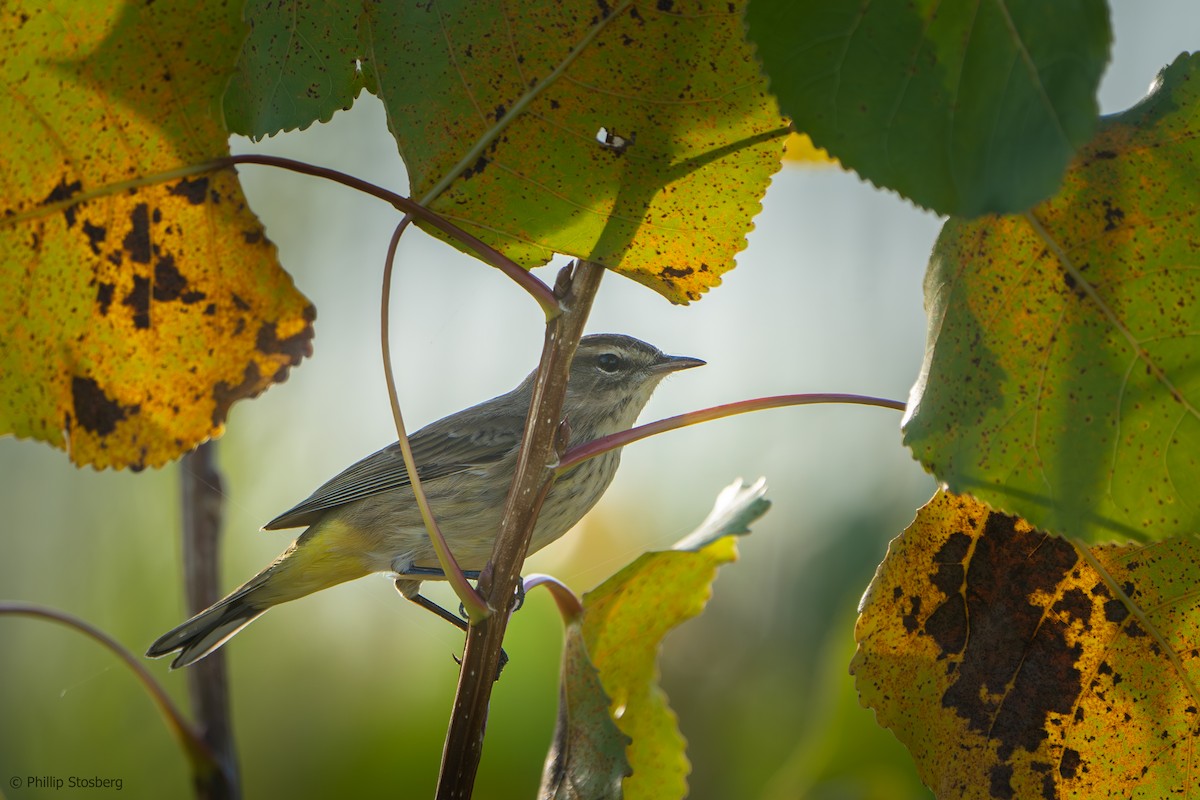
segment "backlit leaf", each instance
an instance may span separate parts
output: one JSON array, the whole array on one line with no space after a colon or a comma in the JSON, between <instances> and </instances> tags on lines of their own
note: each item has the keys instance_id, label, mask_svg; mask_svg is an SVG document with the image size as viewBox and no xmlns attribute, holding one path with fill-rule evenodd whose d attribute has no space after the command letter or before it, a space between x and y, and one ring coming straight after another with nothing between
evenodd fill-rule
<instances>
[{"instance_id":1,"label":"backlit leaf","mask_svg":"<svg viewBox=\"0 0 1200 800\"><path fill-rule=\"evenodd\" d=\"M597 261L651 287L676 303L696 300L732 266L771 177L780 164L783 124L743 34L742 2L635 2L459 0L418 6L371 2L360 24L365 67L376 85L408 170L413 195L528 268L543 264L556 252Z\"/></svg>"},{"instance_id":2,"label":"backlit leaf","mask_svg":"<svg viewBox=\"0 0 1200 800\"><path fill-rule=\"evenodd\" d=\"M734 536L748 532L747 525L766 511L770 503L763 499L765 480L746 487L739 481L723 491L709 517L695 532L679 542L673 550L647 553L584 596L583 632L592 661L599 672L618 727L633 740L627 752L632 775L624 781L625 800L671 800L687 794L686 776L691 769L676 719L658 682L657 653L664 635L684 621L699 614L707 602L718 567L737 558Z\"/></svg>"},{"instance_id":3,"label":"backlit leaf","mask_svg":"<svg viewBox=\"0 0 1200 800\"><path fill-rule=\"evenodd\" d=\"M904 427L905 440L921 462L952 490L973 494L998 509L1016 513L1042 529L1095 540L1101 537L1163 537L1200 531L1200 288L1200 217L1200 57L1182 56L1162 73L1151 94L1135 107L1108 119L1069 170L1060 193L1025 215L947 222L932 256L924 286L929 325L925 364L911 395Z\"/></svg>"},{"instance_id":4,"label":"backlit leaf","mask_svg":"<svg viewBox=\"0 0 1200 800\"><path fill-rule=\"evenodd\" d=\"M196 4L179 1L147 4L9 2L0 11L0 89L6 110L0 117L0 258L0 431L64 446L77 464L142 467L163 464L219 432L231 404L285 378L288 368L309 352L313 309L277 264L274 248L249 210L232 170L202 173L183 168L229 154L218 101L243 33L238 2Z\"/></svg>"},{"instance_id":5,"label":"backlit leaf","mask_svg":"<svg viewBox=\"0 0 1200 800\"><path fill-rule=\"evenodd\" d=\"M356 65L359 49L356 5L339 0L248 0L243 13L251 32L242 47L235 72L224 98L225 119L230 131L257 139L287 130L304 129L318 121L327 122L337 110L350 107L364 84L364 77Z\"/></svg>"},{"instance_id":6,"label":"backlit leaf","mask_svg":"<svg viewBox=\"0 0 1200 800\"><path fill-rule=\"evenodd\" d=\"M912 752L921 776L939 798L1159 798L1192 796L1200 778L1194 743L1200 735L1200 613L1194 595L1200 580L1200 541L1189 535L1149 545L1100 545L1084 551L965 497L939 492L891 547L862 601L856 635L859 646L852 664L861 698Z\"/></svg>"},{"instance_id":7,"label":"backlit leaf","mask_svg":"<svg viewBox=\"0 0 1200 800\"><path fill-rule=\"evenodd\" d=\"M1102 0L1072 0L1047 4L1036 0L930 2L862 2L858 0L753 0L747 11L748 36L755 44L785 114L820 147L879 186L894 189L919 204L943 213L965 216L1023 210L1053 193L1072 155L1093 132L1097 116L1096 89L1108 58L1111 36L1107 3Z\"/></svg>"}]
</instances>

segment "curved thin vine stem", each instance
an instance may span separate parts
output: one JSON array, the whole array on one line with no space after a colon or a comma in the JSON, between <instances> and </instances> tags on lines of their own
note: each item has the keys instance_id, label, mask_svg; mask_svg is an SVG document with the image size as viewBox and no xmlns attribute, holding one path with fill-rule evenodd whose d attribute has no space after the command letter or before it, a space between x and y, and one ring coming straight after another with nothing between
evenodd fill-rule
<instances>
[{"instance_id":1,"label":"curved thin vine stem","mask_svg":"<svg viewBox=\"0 0 1200 800\"><path fill-rule=\"evenodd\" d=\"M135 656L109 635L81 619L59 610L29 603L6 601L0 603L0 616L23 616L51 621L65 626L83 634L113 653L134 675L156 706L170 730L181 744L195 775L218 774L228 778L216 755L194 727L182 714L165 691Z\"/></svg>"},{"instance_id":2,"label":"curved thin vine stem","mask_svg":"<svg viewBox=\"0 0 1200 800\"><path fill-rule=\"evenodd\" d=\"M781 407L831 403L869 405L904 411L905 403L896 400L851 394L820 393L773 396L740 401L685 413L642 425L570 448L564 455L556 469L560 474L584 461L604 453L651 436L696 424L739 414Z\"/></svg>"},{"instance_id":3,"label":"curved thin vine stem","mask_svg":"<svg viewBox=\"0 0 1200 800\"><path fill-rule=\"evenodd\" d=\"M251 154L244 154L214 160L201 165L194 172L198 173L240 164L251 164L272 166L307 175L323 178L355 189L375 198L383 200L399 210L437 228L470 249L484 262L500 270L529 294L542 308L547 320L557 317L562 310L552 289L537 277L486 243L413 200L356 177L334 170L283 157Z\"/></svg>"},{"instance_id":4,"label":"curved thin vine stem","mask_svg":"<svg viewBox=\"0 0 1200 800\"><path fill-rule=\"evenodd\" d=\"M396 228L389 243L383 274L381 305L381 345L385 378L392 412L402 456L417 504L443 573L472 620L483 619L492 613L481 596L471 585L456 561L434 517L421 481L404 424L393 372L390 345L390 298L395 259L400 239L412 220L412 215L405 215Z\"/></svg>"}]
</instances>

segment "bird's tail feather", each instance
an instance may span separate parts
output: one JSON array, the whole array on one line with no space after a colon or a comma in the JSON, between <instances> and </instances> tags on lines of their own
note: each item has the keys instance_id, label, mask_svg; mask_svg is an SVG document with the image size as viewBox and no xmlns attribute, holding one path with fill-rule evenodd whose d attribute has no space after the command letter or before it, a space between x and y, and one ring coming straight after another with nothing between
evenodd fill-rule
<instances>
[{"instance_id":1,"label":"bird's tail feather","mask_svg":"<svg viewBox=\"0 0 1200 800\"><path fill-rule=\"evenodd\" d=\"M178 655L171 665L172 669L188 666L217 649L231 637L269 608L253 603L250 596L257 585L246 585L208 609L198 614L157 639L147 651L147 656L157 659L179 650Z\"/></svg>"}]
</instances>

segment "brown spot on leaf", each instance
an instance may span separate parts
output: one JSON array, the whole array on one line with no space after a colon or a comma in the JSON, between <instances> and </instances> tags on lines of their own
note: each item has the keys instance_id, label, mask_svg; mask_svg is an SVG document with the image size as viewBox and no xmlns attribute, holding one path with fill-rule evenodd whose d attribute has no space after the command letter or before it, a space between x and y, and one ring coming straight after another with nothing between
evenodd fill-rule
<instances>
[{"instance_id":1,"label":"brown spot on leaf","mask_svg":"<svg viewBox=\"0 0 1200 800\"><path fill-rule=\"evenodd\" d=\"M138 203L130 214L130 230L122 242L123 249L134 263L149 264L151 257L150 218L148 205L144 203Z\"/></svg>"},{"instance_id":2,"label":"brown spot on leaf","mask_svg":"<svg viewBox=\"0 0 1200 800\"><path fill-rule=\"evenodd\" d=\"M121 302L132 310L132 320L136 329L148 329L150 325L150 282L147 277L137 275L133 276L133 287Z\"/></svg>"},{"instance_id":3,"label":"brown spot on leaf","mask_svg":"<svg viewBox=\"0 0 1200 800\"><path fill-rule=\"evenodd\" d=\"M182 179L168 190L170 194L183 197L192 205L199 205L205 202L208 192L210 182L208 177L199 177L194 179Z\"/></svg>"},{"instance_id":4,"label":"brown spot on leaf","mask_svg":"<svg viewBox=\"0 0 1200 800\"><path fill-rule=\"evenodd\" d=\"M42 204L52 204L67 201L82 190L82 184L79 180L69 183L63 178L59 182L43 200ZM69 205L63 211L68 227L73 227L75 221L76 209L75 205Z\"/></svg>"},{"instance_id":5,"label":"brown spot on leaf","mask_svg":"<svg viewBox=\"0 0 1200 800\"><path fill-rule=\"evenodd\" d=\"M1009 764L996 764L991 769L989 775L989 796L995 798L1004 798L1004 800L1011 800L1015 795L1011 782L1013 775L1013 767Z\"/></svg>"},{"instance_id":6,"label":"brown spot on leaf","mask_svg":"<svg viewBox=\"0 0 1200 800\"><path fill-rule=\"evenodd\" d=\"M100 315L105 317L109 310L114 295L115 285L111 283L102 283L98 284L96 301Z\"/></svg>"},{"instance_id":7,"label":"brown spot on leaf","mask_svg":"<svg viewBox=\"0 0 1200 800\"><path fill-rule=\"evenodd\" d=\"M278 338L275 323L265 323L259 329L256 339L256 348L265 354L280 354L288 356L290 363L294 365L299 363L303 358L311 355L313 331L311 326L307 326L297 333L284 339Z\"/></svg>"},{"instance_id":8,"label":"brown spot on leaf","mask_svg":"<svg viewBox=\"0 0 1200 800\"><path fill-rule=\"evenodd\" d=\"M686 277L694 272L694 268L690 267L675 268L673 267L664 267L660 270L662 275L677 279Z\"/></svg>"},{"instance_id":9,"label":"brown spot on leaf","mask_svg":"<svg viewBox=\"0 0 1200 800\"><path fill-rule=\"evenodd\" d=\"M1063 778L1068 779L1075 777L1081 763L1080 752L1071 748L1065 748L1059 763L1059 773Z\"/></svg>"},{"instance_id":10,"label":"brown spot on leaf","mask_svg":"<svg viewBox=\"0 0 1200 800\"><path fill-rule=\"evenodd\" d=\"M153 296L156 301L167 302L178 299L186 288L188 284L187 280L178 270L173 256L168 255L161 258L156 262L154 272L154 285Z\"/></svg>"},{"instance_id":11,"label":"brown spot on leaf","mask_svg":"<svg viewBox=\"0 0 1200 800\"><path fill-rule=\"evenodd\" d=\"M1081 675L1075 665L1081 653L1079 644L1067 644L1066 633L1070 620L1062 621L1028 598L1036 594L1054 594L1058 584L1069 576L1077 561L1076 551L1065 540L1016 529L1014 517L992 512L966 566L966 616L955 613L952 620L962 619L963 630L942 632L945 639L966 642L956 679L942 697L943 706L954 709L973 729L999 742L998 756L1006 761L1017 747L1033 753L1047 736L1045 728L1049 715L1070 713L1082 688ZM1090 621L1090 607L1081 591L1058 603L1060 613L1079 616L1086 626Z\"/></svg>"},{"instance_id":12,"label":"brown spot on leaf","mask_svg":"<svg viewBox=\"0 0 1200 800\"><path fill-rule=\"evenodd\" d=\"M100 244L104 242L107 236L107 231L106 227L94 225L89 221L85 219L82 224L82 231L87 238L93 254L99 256L101 252Z\"/></svg>"},{"instance_id":13,"label":"brown spot on leaf","mask_svg":"<svg viewBox=\"0 0 1200 800\"><path fill-rule=\"evenodd\" d=\"M130 412L137 413L137 406L127 409L107 396L96 381L89 377L74 376L72 381L73 416L75 421L84 429L99 436L107 436L115 430L117 423L125 419Z\"/></svg>"},{"instance_id":14,"label":"brown spot on leaf","mask_svg":"<svg viewBox=\"0 0 1200 800\"><path fill-rule=\"evenodd\" d=\"M213 426L220 426L226 418L229 410L233 403L240 399L255 396L261 391L261 374L256 363L252 361L245 366L242 382L233 386L223 381L218 382L213 389L214 406L212 420Z\"/></svg>"}]
</instances>

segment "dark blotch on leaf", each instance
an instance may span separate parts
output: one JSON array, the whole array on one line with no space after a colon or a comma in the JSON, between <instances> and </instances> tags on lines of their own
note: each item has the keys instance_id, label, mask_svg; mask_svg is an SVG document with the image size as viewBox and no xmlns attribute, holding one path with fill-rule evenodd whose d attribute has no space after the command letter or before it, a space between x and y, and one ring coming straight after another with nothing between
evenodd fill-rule
<instances>
[{"instance_id":1,"label":"dark blotch on leaf","mask_svg":"<svg viewBox=\"0 0 1200 800\"><path fill-rule=\"evenodd\" d=\"M1081 655L1081 646L1068 644L1066 636L1068 625L1028 598L1037 594L1054 596L1056 587L1067 578L1079 559L1073 547L1064 540L1039 533L1016 530L1014 517L992 512L978 538L966 570L966 608L959 637L966 642L957 678L944 694L941 702L967 720L970 728L998 741L998 758L1007 761L1018 747L1033 753L1047 736L1045 728L1051 714L1070 714L1082 689L1081 675L1075 664ZM1067 592L1059 604L1061 610L1090 624L1091 605L1082 591ZM965 628L969 619L970 637Z\"/></svg>"},{"instance_id":2,"label":"dark blotch on leaf","mask_svg":"<svg viewBox=\"0 0 1200 800\"><path fill-rule=\"evenodd\" d=\"M1129 614L1129 610L1121 600L1115 598L1108 601L1104 604L1104 609L1106 620L1112 623L1121 623Z\"/></svg>"},{"instance_id":3,"label":"dark blotch on leaf","mask_svg":"<svg viewBox=\"0 0 1200 800\"><path fill-rule=\"evenodd\" d=\"M90 221L84 220L82 224L82 230L88 240L90 249L97 256L101 254L100 244L106 239L107 233L107 229L102 226L93 225Z\"/></svg>"},{"instance_id":4,"label":"dark blotch on leaf","mask_svg":"<svg viewBox=\"0 0 1200 800\"><path fill-rule=\"evenodd\" d=\"M117 423L125 419L130 411L136 413L138 406L127 409L107 396L96 381L92 378L75 376L72 380L72 395L75 421L84 429L99 436L107 436L115 430Z\"/></svg>"},{"instance_id":5,"label":"dark blotch on leaf","mask_svg":"<svg viewBox=\"0 0 1200 800\"><path fill-rule=\"evenodd\" d=\"M489 160L485 156L480 156L474 164L463 171L462 175L464 179L470 179L478 175L482 174L489 164Z\"/></svg>"},{"instance_id":6,"label":"dark blotch on leaf","mask_svg":"<svg viewBox=\"0 0 1200 800\"><path fill-rule=\"evenodd\" d=\"M1059 773L1065 779L1069 779L1074 778L1081 763L1080 752L1070 748L1065 748L1062 755L1059 766Z\"/></svg>"},{"instance_id":7,"label":"dark blotch on leaf","mask_svg":"<svg viewBox=\"0 0 1200 800\"><path fill-rule=\"evenodd\" d=\"M99 283L97 290L96 302L101 316L106 316L109 310L114 295L115 285L111 283Z\"/></svg>"},{"instance_id":8,"label":"dark blotch on leaf","mask_svg":"<svg viewBox=\"0 0 1200 800\"><path fill-rule=\"evenodd\" d=\"M245 366L242 381L236 385L231 385L223 381L216 384L213 389L214 407L212 417L213 426L219 426L224 422L233 403L239 399L256 396L262 391L260 371L256 363L252 361Z\"/></svg>"},{"instance_id":9,"label":"dark blotch on leaf","mask_svg":"<svg viewBox=\"0 0 1200 800\"><path fill-rule=\"evenodd\" d=\"M290 363L294 365L299 363L303 358L311 355L313 332L311 326L307 326L297 333L285 339L278 338L275 323L264 323L259 329L256 339L256 346L258 350L266 354L279 354L288 356Z\"/></svg>"},{"instance_id":10,"label":"dark blotch on leaf","mask_svg":"<svg viewBox=\"0 0 1200 800\"><path fill-rule=\"evenodd\" d=\"M1004 800L1011 800L1015 795L1011 782L1013 775L1013 768L1011 764L1002 763L994 765L989 772L989 796L993 798L1004 798Z\"/></svg>"},{"instance_id":11,"label":"dark blotch on leaf","mask_svg":"<svg viewBox=\"0 0 1200 800\"><path fill-rule=\"evenodd\" d=\"M1124 219L1125 215L1124 211L1119 207L1113 206L1110 200L1105 200L1103 204L1105 209L1104 214L1106 223L1105 226L1105 231L1110 231L1115 230Z\"/></svg>"},{"instance_id":12,"label":"dark blotch on leaf","mask_svg":"<svg viewBox=\"0 0 1200 800\"><path fill-rule=\"evenodd\" d=\"M149 207L144 203L138 203L130 214L130 230L122 242L123 249L135 263L149 264L151 257L150 222Z\"/></svg>"},{"instance_id":13,"label":"dark blotch on leaf","mask_svg":"<svg viewBox=\"0 0 1200 800\"><path fill-rule=\"evenodd\" d=\"M168 255L159 259L155 265L154 274L154 285L153 296L156 301L165 302L173 301L179 298L188 285L187 280L178 270L173 256Z\"/></svg>"},{"instance_id":14,"label":"dark blotch on leaf","mask_svg":"<svg viewBox=\"0 0 1200 800\"><path fill-rule=\"evenodd\" d=\"M192 205L198 205L204 203L206 199L210 182L208 177L200 177L193 179L182 179L168 190L171 195L183 197Z\"/></svg>"},{"instance_id":15,"label":"dark blotch on leaf","mask_svg":"<svg viewBox=\"0 0 1200 800\"><path fill-rule=\"evenodd\" d=\"M67 201L82 190L82 183L78 179L68 184L64 179L60 179L59 183L55 186L42 202L47 205ZM68 206L63 211L68 227L73 227L75 220L76 210L75 206Z\"/></svg>"},{"instance_id":16,"label":"dark blotch on leaf","mask_svg":"<svg viewBox=\"0 0 1200 800\"><path fill-rule=\"evenodd\" d=\"M140 329L148 329L150 325L150 281L147 277L135 275L133 279L133 287L121 302L132 310L132 317L135 328Z\"/></svg>"},{"instance_id":17,"label":"dark blotch on leaf","mask_svg":"<svg viewBox=\"0 0 1200 800\"><path fill-rule=\"evenodd\" d=\"M909 598L911 605L910 611L902 616L902 622L907 632L911 634L917 632L920 627L920 620L921 598L919 595L914 595Z\"/></svg>"}]
</instances>

